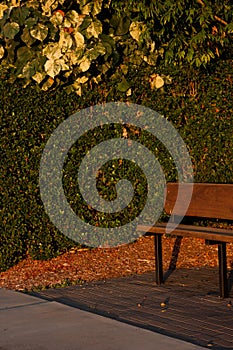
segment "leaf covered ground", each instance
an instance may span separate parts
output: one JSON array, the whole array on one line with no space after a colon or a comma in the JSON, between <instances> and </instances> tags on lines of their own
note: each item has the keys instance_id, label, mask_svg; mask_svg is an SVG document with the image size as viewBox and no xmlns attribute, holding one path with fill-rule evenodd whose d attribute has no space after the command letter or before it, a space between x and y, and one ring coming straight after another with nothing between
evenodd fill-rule
<instances>
[{"instance_id":1,"label":"leaf covered ground","mask_svg":"<svg viewBox=\"0 0 233 350\"><path fill-rule=\"evenodd\" d=\"M59 286L65 286L78 283L93 281L144 273L154 270L154 239L150 236L144 236L132 243L114 248L79 249L73 249L57 257L47 261L33 260L29 257L19 263L15 266L0 274L0 287L11 289L24 291L35 290ZM217 245L207 246L203 239L185 238L179 238L163 237L164 268L167 269L172 267L181 268L199 268L207 266L214 267L218 265ZM227 245L228 268L233 267L233 243Z\"/></svg>"}]
</instances>

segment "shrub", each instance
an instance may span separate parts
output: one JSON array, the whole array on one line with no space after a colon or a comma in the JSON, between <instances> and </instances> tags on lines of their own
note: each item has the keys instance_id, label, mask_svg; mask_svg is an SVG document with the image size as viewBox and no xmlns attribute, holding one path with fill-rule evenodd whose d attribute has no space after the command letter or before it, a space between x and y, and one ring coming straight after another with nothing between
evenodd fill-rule
<instances>
[{"instance_id":1,"label":"shrub","mask_svg":"<svg viewBox=\"0 0 233 350\"><path fill-rule=\"evenodd\" d=\"M207 66L210 62L217 58L232 54L232 5L230 0L224 2L195 0L188 2L184 0L174 1L144 1L137 2L130 0L126 1L104 0L93 1L83 0L52 0L10 1L4 0L0 6L0 59L2 67L10 70L12 79L23 78L27 84L34 80L44 91L62 84L67 87L68 91L74 88L77 94L81 95L83 86L97 84L109 77L121 66L126 75L130 64L135 65L135 69L140 68L145 62L155 68L161 61L167 64L188 64L192 66ZM130 87L126 79L122 79L117 88L122 91L127 91ZM154 81L156 87L164 83L163 79L158 79Z\"/></svg>"},{"instance_id":2,"label":"shrub","mask_svg":"<svg viewBox=\"0 0 233 350\"><path fill-rule=\"evenodd\" d=\"M68 95L63 89L58 89L44 93L31 84L24 89L22 82L9 83L9 78L6 74L1 76L0 85L0 111L2 123L2 130L1 147L4 161L1 173L2 181L2 192L4 207L1 213L3 226L1 230L0 245L0 265L2 270L7 269L28 254L37 259L45 259L53 257L77 244L63 236L52 224L46 214L39 194L39 164L44 147L53 130L64 120L72 114L83 108L100 103L114 101L128 101L147 106L166 116L172 122L186 142L193 164L195 181L202 182L233 182L232 127L232 82L231 78L232 60L219 61L217 65L207 70L192 71L188 68L182 70L172 67L160 67L158 73L165 76L169 75L173 76L172 84L168 84L157 90L151 90L151 77L154 73L153 68L149 66L137 71L131 65L125 77L131 87L131 95L127 97L127 92L122 92L117 89L123 73L119 71L111 81L106 81L92 89L86 89L82 98L74 93ZM74 196L77 192L76 179L76 165L82 155L77 147L72 148L64 168L64 174L68 174L68 181L64 181L67 197L72 206L78 211ZM163 146L159 144L157 155L165 173L167 181L176 180L176 170ZM154 147L152 138L143 139L143 133L141 140L147 147ZM98 136L90 145L90 148L105 135L101 129ZM85 137L80 139L79 144L84 150L87 144ZM98 185L104 195L105 183L100 181ZM137 139L133 129L127 131L131 137ZM145 187L143 183L139 190L143 197ZM90 213L81 210L81 214L90 218ZM126 214L126 219L130 219L130 213ZM122 128L117 131L122 136ZM104 130L107 136L109 130ZM110 169L112 164L107 164Z\"/></svg>"}]
</instances>

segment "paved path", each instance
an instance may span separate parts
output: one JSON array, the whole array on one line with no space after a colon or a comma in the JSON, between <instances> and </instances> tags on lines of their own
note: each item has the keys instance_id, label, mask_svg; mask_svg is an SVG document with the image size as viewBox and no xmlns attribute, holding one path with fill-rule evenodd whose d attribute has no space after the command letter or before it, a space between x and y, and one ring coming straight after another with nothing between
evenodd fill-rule
<instances>
[{"instance_id":1,"label":"paved path","mask_svg":"<svg viewBox=\"0 0 233 350\"><path fill-rule=\"evenodd\" d=\"M102 316L65 305L54 301L50 301L17 292L0 289L0 350L93 350L190 350L200 350L204 348L189 343L147 330L124 323Z\"/></svg>"}]
</instances>

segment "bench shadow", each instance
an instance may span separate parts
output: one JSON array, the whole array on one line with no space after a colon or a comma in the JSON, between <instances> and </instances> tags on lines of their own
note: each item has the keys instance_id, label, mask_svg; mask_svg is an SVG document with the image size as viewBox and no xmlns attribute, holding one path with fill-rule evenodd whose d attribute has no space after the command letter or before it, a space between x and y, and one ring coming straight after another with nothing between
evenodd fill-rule
<instances>
[{"instance_id":1,"label":"bench shadow","mask_svg":"<svg viewBox=\"0 0 233 350\"><path fill-rule=\"evenodd\" d=\"M172 254L168 269L164 274L164 282L165 282L176 268L178 258L181 246L182 238L183 238L182 236L178 236L175 241L173 248Z\"/></svg>"},{"instance_id":2,"label":"bench shadow","mask_svg":"<svg viewBox=\"0 0 233 350\"><path fill-rule=\"evenodd\" d=\"M164 283L176 269L177 262L181 246L183 236L178 236L175 241L173 248L172 254L168 269L164 274ZM233 263L231 263L231 269L228 276L228 289L229 295L230 295L233 289Z\"/></svg>"},{"instance_id":3,"label":"bench shadow","mask_svg":"<svg viewBox=\"0 0 233 350\"><path fill-rule=\"evenodd\" d=\"M228 280L228 290L230 296L233 286L233 263L231 263L231 269L229 273Z\"/></svg>"}]
</instances>

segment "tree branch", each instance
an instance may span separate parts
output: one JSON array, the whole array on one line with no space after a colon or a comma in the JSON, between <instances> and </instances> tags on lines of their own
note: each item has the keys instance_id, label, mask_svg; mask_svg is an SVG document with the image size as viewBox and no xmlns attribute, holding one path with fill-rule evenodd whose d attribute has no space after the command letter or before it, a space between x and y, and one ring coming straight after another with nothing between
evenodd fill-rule
<instances>
[{"instance_id":1,"label":"tree branch","mask_svg":"<svg viewBox=\"0 0 233 350\"><path fill-rule=\"evenodd\" d=\"M214 15L214 19L220 23L224 25L227 25L228 23L220 18L218 16ZM201 0L197 0L197 4L198 3L203 6L205 6L204 2Z\"/></svg>"}]
</instances>

